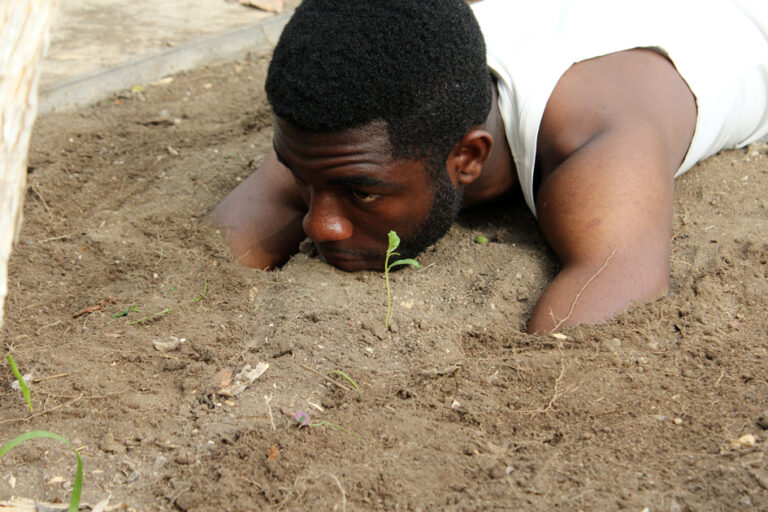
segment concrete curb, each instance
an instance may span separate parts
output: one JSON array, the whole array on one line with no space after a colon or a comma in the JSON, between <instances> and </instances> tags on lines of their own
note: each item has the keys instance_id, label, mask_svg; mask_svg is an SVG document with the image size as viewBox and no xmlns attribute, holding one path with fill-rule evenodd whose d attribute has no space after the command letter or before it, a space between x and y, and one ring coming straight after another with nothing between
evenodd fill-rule
<instances>
[{"instance_id":1,"label":"concrete curb","mask_svg":"<svg viewBox=\"0 0 768 512\"><path fill-rule=\"evenodd\" d=\"M188 45L167 50L157 54L127 62L116 67L80 76L41 90L39 96L39 113L70 110L91 104L117 91L127 89L137 84L149 83L171 74L195 68L212 62L237 59L251 52L257 53L270 51L275 46L283 28L294 12L290 11L234 31L201 40Z\"/></svg>"}]
</instances>

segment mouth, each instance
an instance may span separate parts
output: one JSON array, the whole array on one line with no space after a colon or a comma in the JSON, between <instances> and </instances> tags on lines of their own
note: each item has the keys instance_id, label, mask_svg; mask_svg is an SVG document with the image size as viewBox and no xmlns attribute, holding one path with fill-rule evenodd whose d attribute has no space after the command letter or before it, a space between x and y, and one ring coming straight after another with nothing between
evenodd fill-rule
<instances>
[{"instance_id":1,"label":"mouth","mask_svg":"<svg viewBox=\"0 0 768 512\"><path fill-rule=\"evenodd\" d=\"M323 260L329 264L344 271L351 272L365 270L381 270L382 264L378 259L374 259L364 256L359 256L343 252L333 251L326 251L320 248L319 253Z\"/></svg>"}]
</instances>

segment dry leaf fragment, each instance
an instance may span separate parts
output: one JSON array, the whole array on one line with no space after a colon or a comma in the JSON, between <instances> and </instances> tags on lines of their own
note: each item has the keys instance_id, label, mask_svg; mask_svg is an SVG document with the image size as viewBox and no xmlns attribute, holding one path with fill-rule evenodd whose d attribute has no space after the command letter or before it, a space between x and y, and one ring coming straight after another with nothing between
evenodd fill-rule
<instances>
[{"instance_id":1,"label":"dry leaf fragment","mask_svg":"<svg viewBox=\"0 0 768 512\"><path fill-rule=\"evenodd\" d=\"M256 8L264 11L271 12L279 14L284 10L284 0L239 0L239 3L246 6Z\"/></svg>"},{"instance_id":2,"label":"dry leaf fragment","mask_svg":"<svg viewBox=\"0 0 768 512\"><path fill-rule=\"evenodd\" d=\"M247 387L257 379L262 376L269 366L269 363L259 363L253 368L249 365L245 365L230 384L218 390L217 393L220 395L232 397L236 396L243 392Z\"/></svg>"},{"instance_id":3,"label":"dry leaf fragment","mask_svg":"<svg viewBox=\"0 0 768 512\"><path fill-rule=\"evenodd\" d=\"M91 512L107 512L110 499L111 498L107 498L97 503L93 508Z\"/></svg>"}]
</instances>

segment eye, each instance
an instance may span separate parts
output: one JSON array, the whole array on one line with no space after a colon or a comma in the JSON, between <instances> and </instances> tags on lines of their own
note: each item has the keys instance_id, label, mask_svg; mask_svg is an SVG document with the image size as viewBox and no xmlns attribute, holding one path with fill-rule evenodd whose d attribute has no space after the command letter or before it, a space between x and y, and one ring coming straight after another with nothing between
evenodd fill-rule
<instances>
[{"instance_id":1,"label":"eye","mask_svg":"<svg viewBox=\"0 0 768 512\"><path fill-rule=\"evenodd\" d=\"M367 193L359 191L351 191L352 196L358 201L366 204L371 203L378 199L381 195Z\"/></svg>"}]
</instances>

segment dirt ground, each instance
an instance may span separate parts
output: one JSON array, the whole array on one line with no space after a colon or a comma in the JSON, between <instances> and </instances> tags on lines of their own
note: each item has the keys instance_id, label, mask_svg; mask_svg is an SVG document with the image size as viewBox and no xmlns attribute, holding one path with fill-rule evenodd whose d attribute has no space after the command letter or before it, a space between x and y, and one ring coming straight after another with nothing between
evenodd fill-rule
<instances>
[{"instance_id":1,"label":"dirt ground","mask_svg":"<svg viewBox=\"0 0 768 512\"><path fill-rule=\"evenodd\" d=\"M567 339L522 334L533 304L558 267L523 205L498 205L465 213L444 239L420 256L424 270L405 270L392 276L394 326L385 330L386 296L383 274L346 274L302 253L277 271L253 271L234 264L218 237L200 222L220 199L259 164L271 141L271 115L262 93L267 57L196 70L73 113L48 114L39 119L32 143L24 226L11 263L6 325L1 336L24 373L32 374L32 416L4 366L0 389L0 442L33 428L64 434L82 453L85 467L84 502L95 503L110 496L111 503L142 511L353 510L437 511L549 510L711 511L768 509L768 144L723 153L703 163L677 181L671 293L666 297L623 314L606 325L566 329ZM17 447L0 461L0 500L16 496L66 503L74 476L74 456L52 442L39 441ZM224 376L262 363L269 369L238 394ZM298 428L295 412L308 413L310 425ZM491 239L487 246L473 242L481 234Z\"/></svg>"}]
</instances>

